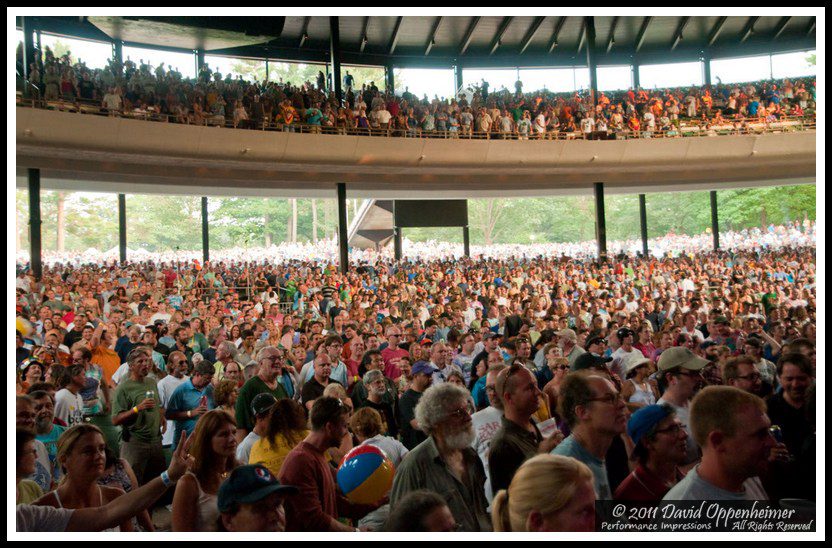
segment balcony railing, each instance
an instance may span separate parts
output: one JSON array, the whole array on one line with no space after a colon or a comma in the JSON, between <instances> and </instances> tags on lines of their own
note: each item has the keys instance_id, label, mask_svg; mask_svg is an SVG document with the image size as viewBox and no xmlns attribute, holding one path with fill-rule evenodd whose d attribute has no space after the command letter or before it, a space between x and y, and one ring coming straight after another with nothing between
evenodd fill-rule
<instances>
[{"instance_id":1,"label":"balcony railing","mask_svg":"<svg viewBox=\"0 0 832 548\"><path fill-rule=\"evenodd\" d=\"M727 119L719 125L705 124L697 119L680 119L669 128L652 130L610 129L605 132L564 131L560 130L541 132L531 131L526 135L516 132L505 133L497 131L483 132L461 129L457 131L427 131L420 128L403 129L392 127L362 128L320 125L270 123L245 120L235 126L233 119L205 114L197 125L192 116L164 115L151 110L113 111L105 108L98 102L52 100L46 101L29 99L17 94L17 106L37 108L90 115L118 117L156 122L268 131L275 131L305 134L343 135L376 137L426 139L509 140L619 140L661 138L702 137L771 134L816 130L816 116L788 117L772 122L755 118L738 121Z\"/></svg>"}]
</instances>

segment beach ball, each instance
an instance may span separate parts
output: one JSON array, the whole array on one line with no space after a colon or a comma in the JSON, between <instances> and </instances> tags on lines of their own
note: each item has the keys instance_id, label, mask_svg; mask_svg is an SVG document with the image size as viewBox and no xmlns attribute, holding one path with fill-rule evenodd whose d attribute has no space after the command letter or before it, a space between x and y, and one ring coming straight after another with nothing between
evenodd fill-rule
<instances>
[{"instance_id":1,"label":"beach ball","mask_svg":"<svg viewBox=\"0 0 832 548\"><path fill-rule=\"evenodd\" d=\"M392 486L394 474L394 467L392 463L383 451L373 445L363 445L353 449L345 456L340 465L337 474L337 482L345 496L352 502L360 504L374 504L387 495Z\"/></svg>"},{"instance_id":2,"label":"beach ball","mask_svg":"<svg viewBox=\"0 0 832 548\"><path fill-rule=\"evenodd\" d=\"M27 320L23 318L18 316L16 319L16 330L20 331L23 337L27 337L33 332L33 327L31 323Z\"/></svg>"}]
</instances>

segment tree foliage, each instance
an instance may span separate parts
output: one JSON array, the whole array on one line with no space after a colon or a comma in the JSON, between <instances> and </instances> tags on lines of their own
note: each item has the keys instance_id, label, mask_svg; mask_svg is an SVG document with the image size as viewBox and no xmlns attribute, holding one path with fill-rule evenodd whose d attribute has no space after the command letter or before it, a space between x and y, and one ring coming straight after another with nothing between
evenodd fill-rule
<instances>
[{"instance_id":1,"label":"tree foliage","mask_svg":"<svg viewBox=\"0 0 832 548\"><path fill-rule=\"evenodd\" d=\"M585 241L595 238L595 204L592 196L559 196L539 198L473 198L469 200L470 243L481 245L515 243L520 244ZM201 198L192 196L127 195L127 225L128 247L151 251L200 250L202 245ZM209 233L212 249L261 247L286 241L292 210L288 198L209 198ZM722 190L717 194L721 230L737 230L816 218L816 185ZM66 251L82 251L92 247L102 251L118 246L118 211L116 195L76 193L66 193ZM648 236L655 237L671 233L694 235L704 233L711 225L709 192L647 193ZM608 240L639 239L640 233L638 197L634 195L607 195L605 201ZM55 251L57 244L57 192L45 191L41 195L42 241L44 251ZM337 205L334 199L317 199L318 239L330 239L337 233ZM412 241L434 240L463 243L462 229L456 227L442 228L409 228L403 232ZM298 199L297 238L298 242L311 242L313 237L311 199ZM19 189L16 194L17 225L22 249L28 248L28 191ZM353 208L348 207L348 219L352 220Z\"/></svg>"}]
</instances>

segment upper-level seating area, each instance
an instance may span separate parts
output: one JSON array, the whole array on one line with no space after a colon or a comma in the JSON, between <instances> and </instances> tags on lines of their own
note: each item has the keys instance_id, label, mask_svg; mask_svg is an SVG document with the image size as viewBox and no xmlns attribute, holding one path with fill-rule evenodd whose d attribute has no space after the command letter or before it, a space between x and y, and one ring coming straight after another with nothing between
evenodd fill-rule
<instances>
[{"instance_id":1,"label":"upper-level seating area","mask_svg":"<svg viewBox=\"0 0 832 548\"><path fill-rule=\"evenodd\" d=\"M212 72L206 65L195 79L186 79L173 70L127 61L123 67L112 64L102 69L89 69L82 64L70 65L68 58L56 58L47 50L43 77L36 73L28 86L19 81L18 104L37 108L174 123L274 131L392 137L531 140L620 139L759 134L815 129L815 79L783 80L655 90L629 90L599 94L595 107L586 92L555 93L544 90L524 93L504 90L492 93L475 85L451 100L418 98L407 92L398 96L367 86L346 89L343 105L326 88L325 81L303 83L251 82Z\"/></svg>"}]
</instances>

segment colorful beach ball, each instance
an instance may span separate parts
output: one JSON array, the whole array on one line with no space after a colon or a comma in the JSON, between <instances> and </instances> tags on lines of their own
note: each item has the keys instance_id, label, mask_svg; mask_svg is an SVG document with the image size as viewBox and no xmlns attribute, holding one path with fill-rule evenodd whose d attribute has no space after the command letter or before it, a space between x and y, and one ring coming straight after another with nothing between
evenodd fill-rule
<instances>
[{"instance_id":1,"label":"colorful beach ball","mask_svg":"<svg viewBox=\"0 0 832 548\"><path fill-rule=\"evenodd\" d=\"M353 449L345 456L340 465L337 474L338 484L344 494L350 501L360 504L374 504L387 495L392 486L394 474L394 467L383 451L373 445L363 445Z\"/></svg>"}]
</instances>

